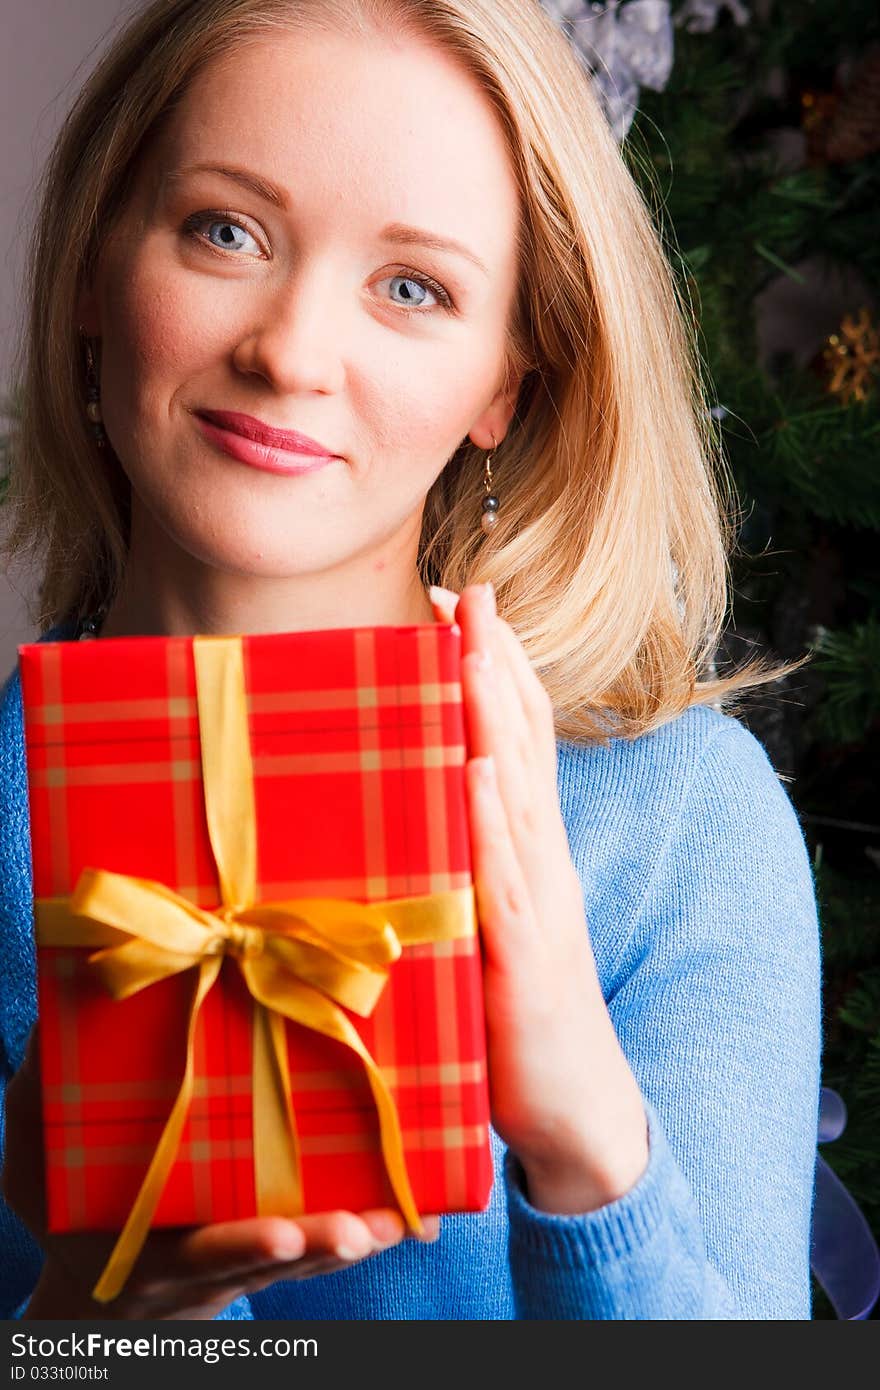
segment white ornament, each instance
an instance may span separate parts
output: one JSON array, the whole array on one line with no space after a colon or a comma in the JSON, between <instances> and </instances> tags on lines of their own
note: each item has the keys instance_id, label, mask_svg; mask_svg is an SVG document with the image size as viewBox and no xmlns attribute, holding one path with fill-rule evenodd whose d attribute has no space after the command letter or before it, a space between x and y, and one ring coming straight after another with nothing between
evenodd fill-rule
<instances>
[{"instance_id":1,"label":"white ornament","mask_svg":"<svg viewBox=\"0 0 880 1390\"><path fill-rule=\"evenodd\" d=\"M602 105L616 139L621 142L626 136L637 108L639 89L644 86L656 91L664 90L672 69L674 42L669 0L608 0L608 4L588 3L584 0L540 0L544 8L566 33L578 58L591 74Z\"/></svg>"}]
</instances>

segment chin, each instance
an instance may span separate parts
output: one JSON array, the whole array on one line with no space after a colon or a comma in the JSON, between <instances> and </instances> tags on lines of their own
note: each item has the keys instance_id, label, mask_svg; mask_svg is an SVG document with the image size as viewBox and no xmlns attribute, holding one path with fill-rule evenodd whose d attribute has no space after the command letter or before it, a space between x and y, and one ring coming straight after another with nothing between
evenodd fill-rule
<instances>
[{"instance_id":1,"label":"chin","mask_svg":"<svg viewBox=\"0 0 880 1390\"><path fill-rule=\"evenodd\" d=\"M334 534L329 519L342 511L331 496L301 489L297 483L278 487L288 481L233 465L190 455L169 451L161 469L149 469L138 455L137 466L127 471L140 518L132 518L151 556L160 562L164 551L177 549L208 566L232 572L282 578L333 564L332 550L345 551L357 538L351 525L344 527L348 535Z\"/></svg>"},{"instance_id":2,"label":"chin","mask_svg":"<svg viewBox=\"0 0 880 1390\"><path fill-rule=\"evenodd\" d=\"M300 575L324 571L345 560L350 551L341 545L336 553L330 553L320 533L321 528L311 525L303 536L298 536L292 527L279 536L277 528L248 528L240 523L238 528L231 530L227 519L225 523L206 527L204 522L168 526L168 534L175 547L207 568L237 575L268 579L290 579Z\"/></svg>"}]
</instances>

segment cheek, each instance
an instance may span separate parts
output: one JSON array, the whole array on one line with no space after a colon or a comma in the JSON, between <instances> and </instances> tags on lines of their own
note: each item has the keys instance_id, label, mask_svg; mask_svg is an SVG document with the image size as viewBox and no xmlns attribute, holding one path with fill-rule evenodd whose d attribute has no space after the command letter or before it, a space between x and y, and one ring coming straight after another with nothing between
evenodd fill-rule
<instances>
[{"instance_id":1,"label":"cheek","mask_svg":"<svg viewBox=\"0 0 880 1390\"><path fill-rule=\"evenodd\" d=\"M372 423L377 444L391 456L409 455L415 463L421 456L436 462L439 453L449 458L493 395L499 369L497 356L486 350L486 336L475 332L461 335L454 344L436 344L436 350L373 352L365 371L362 404Z\"/></svg>"},{"instance_id":2,"label":"cheek","mask_svg":"<svg viewBox=\"0 0 880 1390\"><path fill-rule=\"evenodd\" d=\"M119 400L131 411L155 396L165 399L205 358L207 345L204 322L191 279L161 273L145 254L134 258L121 258L108 279L103 310L102 395Z\"/></svg>"},{"instance_id":3,"label":"cheek","mask_svg":"<svg viewBox=\"0 0 880 1390\"><path fill-rule=\"evenodd\" d=\"M249 314L233 294L221 295L212 279L180 265L161 238L148 237L136 247L118 243L107 268L102 299L103 342L101 380L104 422L120 456L156 449L156 430L165 427L173 400L208 385L214 390L230 377L230 354ZM463 334L419 340L372 321L357 330L352 340L337 346L346 366L350 433L356 457L367 471L382 476L383 461L399 475L402 467L427 488L440 460L449 459L495 391L501 347L490 328L473 326Z\"/></svg>"}]
</instances>

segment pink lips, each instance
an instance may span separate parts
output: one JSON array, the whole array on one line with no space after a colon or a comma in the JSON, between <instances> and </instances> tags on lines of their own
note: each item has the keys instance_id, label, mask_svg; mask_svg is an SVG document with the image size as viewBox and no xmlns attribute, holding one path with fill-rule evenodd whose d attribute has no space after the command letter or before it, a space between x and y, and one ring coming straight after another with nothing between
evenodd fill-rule
<instances>
[{"instance_id":1,"label":"pink lips","mask_svg":"<svg viewBox=\"0 0 880 1390\"><path fill-rule=\"evenodd\" d=\"M203 434L229 455L251 466L278 473L295 474L315 471L338 458L323 445L299 432L278 430L248 415L225 411L200 411L196 414Z\"/></svg>"}]
</instances>

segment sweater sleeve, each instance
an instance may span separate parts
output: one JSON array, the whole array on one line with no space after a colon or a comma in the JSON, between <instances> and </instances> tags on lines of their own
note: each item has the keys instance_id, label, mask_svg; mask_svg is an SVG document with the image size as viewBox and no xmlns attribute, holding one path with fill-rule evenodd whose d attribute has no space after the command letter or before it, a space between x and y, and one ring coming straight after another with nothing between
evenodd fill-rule
<instances>
[{"instance_id":1,"label":"sweater sleeve","mask_svg":"<svg viewBox=\"0 0 880 1390\"><path fill-rule=\"evenodd\" d=\"M634 1188L607 1206L582 1216L542 1214L529 1204L522 1168L509 1152L504 1169L510 1219L510 1258L518 1317L602 1319L809 1319L810 1311L809 1249L820 1083L821 1025L820 942L811 867L796 814L762 747L744 726L728 718L705 746L678 805L624 946L605 1004L643 1094L649 1138L649 1164Z\"/></svg>"}]
</instances>

